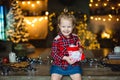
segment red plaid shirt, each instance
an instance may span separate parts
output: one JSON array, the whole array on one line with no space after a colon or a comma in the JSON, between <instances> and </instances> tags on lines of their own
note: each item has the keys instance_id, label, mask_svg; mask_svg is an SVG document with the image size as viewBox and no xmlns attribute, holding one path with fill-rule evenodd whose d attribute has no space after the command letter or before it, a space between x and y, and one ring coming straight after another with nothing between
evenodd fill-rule
<instances>
[{"instance_id":1,"label":"red plaid shirt","mask_svg":"<svg viewBox=\"0 0 120 80\"><path fill-rule=\"evenodd\" d=\"M68 54L67 47L71 44L78 45L79 47L83 47L79 45L81 44L76 42L80 42L80 41L77 35L73 34L70 35L70 38L68 38L64 37L60 32L55 38L53 41L52 46L51 55L53 59L53 65L56 65L62 67L64 69L66 69L69 64L66 60L63 60L64 55L65 56L70 56ZM75 63L71 65L74 65L72 66L78 65L78 62Z\"/></svg>"}]
</instances>

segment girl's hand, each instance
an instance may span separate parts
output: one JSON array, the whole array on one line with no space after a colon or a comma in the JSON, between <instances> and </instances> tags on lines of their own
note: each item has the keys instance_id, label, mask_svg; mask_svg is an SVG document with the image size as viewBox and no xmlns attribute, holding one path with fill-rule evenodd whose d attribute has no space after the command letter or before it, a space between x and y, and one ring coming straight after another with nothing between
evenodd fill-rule
<instances>
[{"instance_id":1,"label":"girl's hand","mask_svg":"<svg viewBox=\"0 0 120 80\"><path fill-rule=\"evenodd\" d=\"M64 55L63 60L65 60L70 64L74 64L76 62L72 60L71 59L69 56L65 56Z\"/></svg>"},{"instance_id":2,"label":"girl's hand","mask_svg":"<svg viewBox=\"0 0 120 80\"><path fill-rule=\"evenodd\" d=\"M79 49L80 53L83 53L83 51L80 47Z\"/></svg>"}]
</instances>

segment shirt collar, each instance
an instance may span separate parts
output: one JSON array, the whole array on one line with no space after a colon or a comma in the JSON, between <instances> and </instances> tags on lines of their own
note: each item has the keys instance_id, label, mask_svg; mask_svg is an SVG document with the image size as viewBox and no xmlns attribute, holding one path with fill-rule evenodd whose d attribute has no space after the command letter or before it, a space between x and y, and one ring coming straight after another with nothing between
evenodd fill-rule
<instances>
[{"instance_id":1,"label":"shirt collar","mask_svg":"<svg viewBox=\"0 0 120 80\"><path fill-rule=\"evenodd\" d=\"M61 36L59 37L65 38L63 39L68 39L73 38L73 37L72 33L71 33L69 38L67 38L60 32L57 34Z\"/></svg>"}]
</instances>

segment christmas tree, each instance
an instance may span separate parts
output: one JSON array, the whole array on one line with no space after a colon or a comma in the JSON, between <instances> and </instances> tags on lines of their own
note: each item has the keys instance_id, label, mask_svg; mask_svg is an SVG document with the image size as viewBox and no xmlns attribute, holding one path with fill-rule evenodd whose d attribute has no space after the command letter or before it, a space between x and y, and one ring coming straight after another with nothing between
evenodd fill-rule
<instances>
[{"instance_id":1,"label":"christmas tree","mask_svg":"<svg viewBox=\"0 0 120 80\"><path fill-rule=\"evenodd\" d=\"M13 0L11 3L11 7L8 13L6 19L7 17L7 22L6 33L6 37L8 41L12 41L14 43L25 42L29 40L29 34L25 27L24 20L24 16L22 15L22 11L16 0Z\"/></svg>"}]
</instances>

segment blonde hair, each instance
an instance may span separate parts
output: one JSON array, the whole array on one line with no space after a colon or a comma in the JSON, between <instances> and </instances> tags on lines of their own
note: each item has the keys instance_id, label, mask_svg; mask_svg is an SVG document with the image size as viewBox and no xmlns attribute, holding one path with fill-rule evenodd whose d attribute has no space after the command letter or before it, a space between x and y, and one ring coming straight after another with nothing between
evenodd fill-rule
<instances>
[{"instance_id":1,"label":"blonde hair","mask_svg":"<svg viewBox=\"0 0 120 80\"><path fill-rule=\"evenodd\" d=\"M76 24L76 19L74 15L66 13L62 13L64 14L59 15L58 20L58 24L60 24L62 18L65 19L71 20L74 27Z\"/></svg>"}]
</instances>

